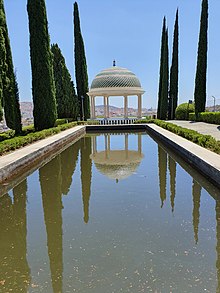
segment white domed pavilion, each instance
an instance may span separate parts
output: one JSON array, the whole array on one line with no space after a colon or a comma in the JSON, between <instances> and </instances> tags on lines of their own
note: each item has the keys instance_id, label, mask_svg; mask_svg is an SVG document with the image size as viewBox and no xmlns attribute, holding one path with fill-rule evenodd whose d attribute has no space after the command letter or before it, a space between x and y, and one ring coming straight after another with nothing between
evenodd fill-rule
<instances>
[{"instance_id":1,"label":"white domed pavilion","mask_svg":"<svg viewBox=\"0 0 220 293\"><path fill-rule=\"evenodd\" d=\"M103 96L104 102L104 117L109 119L109 96L124 96L124 117L127 118L128 116L128 96L138 96L138 118L141 118L142 114L142 96L145 92L142 88L139 80L136 75L127 69L115 66L115 60L113 63L113 67L103 70L98 74L96 76L92 82L90 90L88 93L91 103L91 119L95 119L95 97L99 96Z\"/></svg>"}]
</instances>

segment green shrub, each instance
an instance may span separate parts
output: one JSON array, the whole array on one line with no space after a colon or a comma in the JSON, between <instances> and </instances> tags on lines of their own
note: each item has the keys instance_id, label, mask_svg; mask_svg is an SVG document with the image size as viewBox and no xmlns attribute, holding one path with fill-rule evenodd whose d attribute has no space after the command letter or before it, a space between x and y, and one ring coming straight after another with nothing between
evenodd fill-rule
<instances>
[{"instance_id":1,"label":"green shrub","mask_svg":"<svg viewBox=\"0 0 220 293\"><path fill-rule=\"evenodd\" d=\"M210 123L215 124L220 124L220 112L203 112L199 114L199 120L202 122Z\"/></svg>"},{"instance_id":2,"label":"green shrub","mask_svg":"<svg viewBox=\"0 0 220 293\"><path fill-rule=\"evenodd\" d=\"M15 131L13 130L10 130L0 133L0 142L6 140L6 139L10 139L10 138L14 137L15 133Z\"/></svg>"},{"instance_id":3,"label":"green shrub","mask_svg":"<svg viewBox=\"0 0 220 293\"><path fill-rule=\"evenodd\" d=\"M56 126L64 124L71 122L73 122L73 118L63 118L61 119L57 119L55 123L55 127Z\"/></svg>"},{"instance_id":4,"label":"green shrub","mask_svg":"<svg viewBox=\"0 0 220 293\"><path fill-rule=\"evenodd\" d=\"M59 125L56 127L51 128L42 130L37 132L34 132L34 130L33 126L29 126L23 130L26 132L26 135L17 136L10 138L7 139L1 142L0 143L0 155L4 154L5 153L19 148L31 143L45 138L54 134L56 134L62 131L73 127L77 125L77 122L70 122L70 123Z\"/></svg>"},{"instance_id":5,"label":"green shrub","mask_svg":"<svg viewBox=\"0 0 220 293\"><path fill-rule=\"evenodd\" d=\"M148 118L144 119L141 119L134 121L134 124L150 123L154 122L152 121L154 120L149 117L149 120Z\"/></svg>"},{"instance_id":6,"label":"green shrub","mask_svg":"<svg viewBox=\"0 0 220 293\"><path fill-rule=\"evenodd\" d=\"M194 121L203 122L208 123L215 124L219 125L220 123L220 112L202 112L198 114L198 118L196 120L195 113L190 113L189 116L189 120Z\"/></svg>"},{"instance_id":7,"label":"green shrub","mask_svg":"<svg viewBox=\"0 0 220 293\"><path fill-rule=\"evenodd\" d=\"M190 112L192 113L189 113L189 121L196 121L196 117L194 112Z\"/></svg>"},{"instance_id":8,"label":"green shrub","mask_svg":"<svg viewBox=\"0 0 220 293\"><path fill-rule=\"evenodd\" d=\"M195 111L195 107L194 104L184 103L182 104L180 104L176 109L175 114L175 118L178 120L188 120L189 118L189 113L193 112Z\"/></svg>"},{"instance_id":9,"label":"green shrub","mask_svg":"<svg viewBox=\"0 0 220 293\"><path fill-rule=\"evenodd\" d=\"M77 124L80 125L99 125L99 121L95 120L88 120L86 121L78 121Z\"/></svg>"},{"instance_id":10,"label":"green shrub","mask_svg":"<svg viewBox=\"0 0 220 293\"><path fill-rule=\"evenodd\" d=\"M167 122L156 119L152 122L159 126L187 139L197 144L214 152L218 154L220 154L220 141L218 141L210 135L205 135L201 134L194 130L192 130L178 126L172 123Z\"/></svg>"}]
</instances>

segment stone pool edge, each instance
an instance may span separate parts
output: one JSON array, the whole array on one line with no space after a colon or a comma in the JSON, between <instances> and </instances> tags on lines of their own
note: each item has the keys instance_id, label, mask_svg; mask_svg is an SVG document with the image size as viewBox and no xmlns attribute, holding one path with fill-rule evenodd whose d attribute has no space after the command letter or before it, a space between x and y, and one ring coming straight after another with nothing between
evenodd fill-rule
<instances>
[{"instance_id":1,"label":"stone pool edge","mask_svg":"<svg viewBox=\"0 0 220 293\"><path fill-rule=\"evenodd\" d=\"M154 124L132 124L128 125L109 125L95 126L97 125L78 126L64 131L60 133L44 139L28 146L24 147L4 156L0 157L0 184L7 180L12 179L23 172L31 169L31 166L36 165L37 162L44 160L49 157L49 159L57 154L61 149L61 151L77 140L88 132L119 131L146 131L156 137L180 156L191 166L198 170L201 174L207 178L216 186L220 189L220 156L185 139L177 135Z\"/></svg>"},{"instance_id":2,"label":"stone pool edge","mask_svg":"<svg viewBox=\"0 0 220 293\"><path fill-rule=\"evenodd\" d=\"M173 133L154 124L132 124L130 125L118 125L86 126L86 132L103 131L115 131L113 130L122 131L120 130L129 131L146 131L161 142L172 150L183 159L192 167L198 171L204 176L213 184L220 189L220 155L217 154Z\"/></svg>"},{"instance_id":3,"label":"stone pool edge","mask_svg":"<svg viewBox=\"0 0 220 293\"><path fill-rule=\"evenodd\" d=\"M5 181L15 177L23 172L27 172L34 165L35 165L49 156L54 155L58 153L60 149L62 150L78 140L81 136L85 135L86 131L86 126L74 126L76 127L66 130L54 135L17 150L13 151L13 152L0 157L0 184L4 183Z\"/></svg>"},{"instance_id":4,"label":"stone pool edge","mask_svg":"<svg viewBox=\"0 0 220 293\"><path fill-rule=\"evenodd\" d=\"M191 166L200 172L204 176L212 183L220 189L220 155L219 155L196 144L154 124L146 124L145 129L151 134L157 138L171 149L187 162Z\"/></svg>"}]
</instances>

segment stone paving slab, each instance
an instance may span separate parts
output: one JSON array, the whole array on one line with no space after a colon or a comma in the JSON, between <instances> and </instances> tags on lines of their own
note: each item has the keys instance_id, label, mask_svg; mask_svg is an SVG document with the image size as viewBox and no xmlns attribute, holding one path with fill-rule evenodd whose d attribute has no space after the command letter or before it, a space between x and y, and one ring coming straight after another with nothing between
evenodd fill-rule
<instances>
[{"instance_id":1,"label":"stone paving slab","mask_svg":"<svg viewBox=\"0 0 220 293\"><path fill-rule=\"evenodd\" d=\"M177 120L169 120L171 121L166 121L175 124L182 127L194 130L202 134L209 135L213 136L216 140L220 140L220 125L204 123L205 122L200 122Z\"/></svg>"}]
</instances>

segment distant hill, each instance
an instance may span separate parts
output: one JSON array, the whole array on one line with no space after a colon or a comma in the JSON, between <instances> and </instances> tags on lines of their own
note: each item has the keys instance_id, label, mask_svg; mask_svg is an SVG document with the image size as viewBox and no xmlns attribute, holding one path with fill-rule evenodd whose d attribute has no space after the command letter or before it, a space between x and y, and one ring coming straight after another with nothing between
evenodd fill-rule
<instances>
[{"instance_id":1,"label":"distant hill","mask_svg":"<svg viewBox=\"0 0 220 293\"><path fill-rule=\"evenodd\" d=\"M20 106L22 117L23 118L33 118L33 103L31 102L20 102Z\"/></svg>"},{"instance_id":2,"label":"distant hill","mask_svg":"<svg viewBox=\"0 0 220 293\"><path fill-rule=\"evenodd\" d=\"M22 115L22 119L31 118L32 120L33 116L33 103L31 102L20 102L21 113ZM124 107L118 107L110 105L109 106L109 110L112 116L118 116L116 115L123 116L124 114ZM98 105L94 108L96 108L96 115L103 115L104 113L104 105ZM150 109L142 108L142 113L147 115L149 113L155 113L156 110L152 109L152 108ZM137 115L137 109L130 107L128 109L128 113L132 115Z\"/></svg>"}]
</instances>

